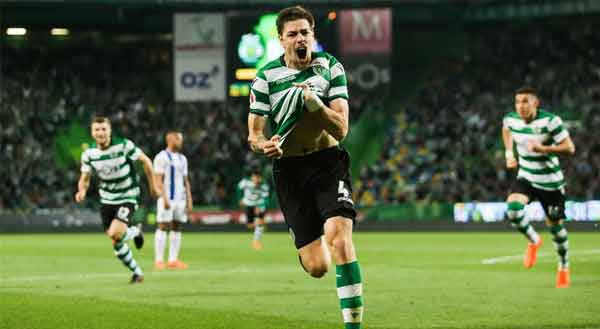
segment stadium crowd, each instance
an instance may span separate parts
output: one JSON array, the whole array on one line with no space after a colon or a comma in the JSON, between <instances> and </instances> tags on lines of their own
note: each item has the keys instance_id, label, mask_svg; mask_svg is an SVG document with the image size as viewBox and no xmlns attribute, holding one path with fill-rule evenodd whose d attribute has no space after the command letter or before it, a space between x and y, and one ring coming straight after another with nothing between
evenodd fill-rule
<instances>
[{"instance_id":1,"label":"stadium crowd","mask_svg":"<svg viewBox=\"0 0 600 329\"><path fill-rule=\"evenodd\" d=\"M418 94L392 116L382 154L373 165L362 168L354 183L355 196L361 206L419 201L427 202L494 201L505 199L513 173L506 171L500 134L503 115L513 109L513 91L526 83L539 89L543 108L562 115L577 147L576 157L561 159L568 185L568 195L575 199L600 198L600 143L595 135L595 127L600 124L600 66L595 59L600 52L600 37L589 22L577 27L556 33L560 26L544 26L510 27L510 32L498 33L495 27L469 29L467 49L461 58L445 58L435 65ZM224 103L177 103L173 101L170 43L166 41L124 43L116 47L105 46L102 40L91 37L56 45L48 42L28 42L14 46L4 39L2 45L0 108L0 173L4 188L0 192L0 209L58 208L71 206L79 174L79 160L74 156L63 166L56 166L56 137L74 123L81 124L87 135L91 115L106 115L112 119L114 135L130 138L151 158L164 147L163 134L170 128L184 133L184 153L188 156L195 205L235 206L234 186L248 166L267 162L249 151L246 144L247 98L231 99Z\"/></svg>"},{"instance_id":2,"label":"stadium crowd","mask_svg":"<svg viewBox=\"0 0 600 329\"><path fill-rule=\"evenodd\" d=\"M588 200L600 197L600 142L595 134L595 128L600 122L600 66L596 58L600 52L600 36L595 31L594 24L587 22L572 28L560 30L563 26L527 25L527 29L513 27L500 33L495 28L469 30L469 49L461 59L442 59L430 75L416 99L407 104L405 110L399 111L388 128L389 132L383 151L375 164L363 168L355 186L360 205L390 204L408 201L439 201L443 202L504 200L515 173L505 170L504 150L501 140L502 117L514 108L514 91L522 85L532 85L540 92L541 108L561 115L578 149L574 158L560 158L567 182L567 194L570 199Z\"/></svg>"}]
</instances>

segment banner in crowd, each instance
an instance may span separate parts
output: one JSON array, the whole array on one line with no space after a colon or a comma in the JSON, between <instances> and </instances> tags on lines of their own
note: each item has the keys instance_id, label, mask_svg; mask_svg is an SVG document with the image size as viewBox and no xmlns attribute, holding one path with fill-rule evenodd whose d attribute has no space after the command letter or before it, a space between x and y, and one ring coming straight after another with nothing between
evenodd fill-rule
<instances>
[{"instance_id":1,"label":"banner in crowd","mask_svg":"<svg viewBox=\"0 0 600 329\"><path fill-rule=\"evenodd\" d=\"M221 101L225 100L226 94L225 37L225 18L223 14L174 14L173 20L174 26L174 91L176 101L203 101L214 100Z\"/></svg>"},{"instance_id":2,"label":"banner in crowd","mask_svg":"<svg viewBox=\"0 0 600 329\"><path fill-rule=\"evenodd\" d=\"M392 19L391 8L377 9L343 10L340 13L339 26L339 46L341 57L341 61L345 68L349 87L351 91L351 97L354 92L383 95L388 94L391 80L390 63L392 52Z\"/></svg>"},{"instance_id":3,"label":"banner in crowd","mask_svg":"<svg viewBox=\"0 0 600 329\"><path fill-rule=\"evenodd\" d=\"M507 204L503 202L471 202L469 203L456 203L454 206L454 220L461 223L472 222L496 222L504 220L507 208ZM600 200L592 200L585 202L579 202L569 201L565 202L565 211L567 220L572 221L600 221ZM543 208L539 202L533 202L525 207L525 217L532 221L544 221L546 217Z\"/></svg>"},{"instance_id":4,"label":"banner in crowd","mask_svg":"<svg viewBox=\"0 0 600 329\"><path fill-rule=\"evenodd\" d=\"M189 215L189 221L193 224L204 224L208 225L221 224L247 224L247 218L245 212L240 210L223 210L221 211L192 211ZM265 218L265 223L284 223L284 218L282 212L278 210L276 211L267 211Z\"/></svg>"}]
</instances>

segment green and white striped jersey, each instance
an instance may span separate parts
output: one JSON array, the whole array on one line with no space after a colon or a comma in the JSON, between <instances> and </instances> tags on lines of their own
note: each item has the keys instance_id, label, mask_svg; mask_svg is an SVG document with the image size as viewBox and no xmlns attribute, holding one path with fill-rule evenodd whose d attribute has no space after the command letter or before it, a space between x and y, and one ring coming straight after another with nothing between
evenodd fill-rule
<instances>
[{"instance_id":1,"label":"green and white striped jersey","mask_svg":"<svg viewBox=\"0 0 600 329\"><path fill-rule=\"evenodd\" d=\"M237 188L238 190L238 195L240 195L242 204L245 206L255 207L254 206L265 209L268 203L269 197L269 187L267 183L262 183L257 187L252 180L248 178L243 178L238 184Z\"/></svg>"},{"instance_id":2,"label":"green and white striped jersey","mask_svg":"<svg viewBox=\"0 0 600 329\"><path fill-rule=\"evenodd\" d=\"M96 173L100 180L99 187L99 193L102 204L115 204L132 203L137 204L140 193L140 189L134 167L132 162L138 159L142 152L133 142L127 139L112 137L110 145L106 149L102 150L94 143L87 149L83 153L81 157L81 172L92 172Z\"/></svg>"},{"instance_id":3,"label":"green and white striped jersey","mask_svg":"<svg viewBox=\"0 0 600 329\"><path fill-rule=\"evenodd\" d=\"M283 56L268 63L259 70L255 79L252 84L250 98L250 112L259 115L268 116L272 133L281 136L280 145L284 142L286 138L302 117L304 105L302 88L292 86L292 84L306 82L310 85L311 90L326 104L337 98L348 99L347 83L345 73L342 64L338 62L336 58L325 52L313 52L311 64L305 69L300 71L286 66Z\"/></svg>"},{"instance_id":4,"label":"green and white striped jersey","mask_svg":"<svg viewBox=\"0 0 600 329\"><path fill-rule=\"evenodd\" d=\"M518 157L519 169L517 177L525 179L532 184L533 187L545 190L560 190L564 188L565 182L563 174L560 167L558 156L554 155L544 154L529 151L527 147L528 141L537 141L545 145L557 144L561 142L570 135L566 130L560 117L551 113L538 109L536 118L527 124L515 111L506 114L503 120L503 126L510 130L516 149Z\"/></svg>"}]
</instances>

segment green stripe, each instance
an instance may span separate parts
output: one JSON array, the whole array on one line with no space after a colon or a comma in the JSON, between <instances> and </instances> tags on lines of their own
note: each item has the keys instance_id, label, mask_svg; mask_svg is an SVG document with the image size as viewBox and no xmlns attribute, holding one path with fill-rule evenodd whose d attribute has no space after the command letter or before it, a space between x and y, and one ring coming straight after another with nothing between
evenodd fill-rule
<instances>
[{"instance_id":1,"label":"green stripe","mask_svg":"<svg viewBox=\"0 0 600 329\"><path fill-rule=\"evenodd\" d=\"M559 125L558 127L551 131L550 132L550 133L553 137L562 132L564 129L562 125Z\"/></svg>"},{"instance_id":2,"label":"green stripe","mask_svg":"<svg viewBox=\"0 0 600 329\"><path fill-rule=\"evenodd\" d=\"M336 287L340 287L357 284L362 282L360 267L357 261L353 262L336 266Z\"/></svg>"},{"instance_id":3,"label":"green stripe","mask_svg":"<svg viewBox=\"0 0 600 329\"><path fill-rule=\"evenodd\" d=\"M550 156L545 155L539 156L521 156L521 155L518 157L524 160L535 162L545 162L551 160L552 157Z\"/></svg>"},{"instance_id":4,"label":"green stripe","mask_svg":"<svg viewBox=\"0 0 600 329\"><path fill-rule=\"evenodd\" d=\"M533 185L537 185L545 188L552 189L558 189L563 186L565 182L564 179L557 182L540 183L531 181L529 182Z\"/></svg>"},{"instance_id":5,"label":"green stripe","mask_svg":"<svg viewBox=\"0 0 600 329\"><path fill-rule=\"evenodd\" d=\"M339 95L330 96L332 97L328 98L328 102L330 102L338 98L340 98L348 100L348 98L347 94L337 94Z\"/></svg>"},{"instance_id":6,"label":"green stripe","mask_svg":"<svg viewBox=\"0 0 600 329\"><path fill-rule=\"evenodd\" d=\"M252 89L253 92L255 97L256 101L268 104L270 103L270 100L268 94L263 93L255 89Z\"/></svg>"},{"instance_id":7,"label":"green stripe","mask_svg":"<svg viewBox=\"0 0 600 329\"><path fill-rule=\"evenodd\" d=\"M540 132L533 131L535 130L530 127L524 127L520 129L511 127L508 128L512 131L510 132L525 134L537 134L537 135L542 134L546 134L548 133L548 129L547 127L543 127L538 131Z\"/></svg>"},{"instance_id":8,"label":"green stripe","mask_svg":"<svg viewBox=\"0 0 600 329\"><path fill-rule=\"evenodd\" d=\"M342 309L347 308L354 308L358 307L363 306L363 303L362 296L355 296L357 297L344 298L340 299L340 306Z\"/></svg>"},{"instance_id":9,"label":"green stripe","mask_svg":"<svg viewBox=\"0 0 600 329\"><path fill-rule=\"evenodd\" d=\"M344 323L344 329L361 329L361 323Z\"/></svg>"},{"instance_id":10,"label":"green stripe","mask_svg":"<svg viewBox=\"0 0 600 329\"><path fill-rule=\"evenodd\" d=\"M250 109L250 113L252 113L257 114L262 116L263 115L269 115L269 111L266 111L258 109Z\"/></svg>"},{"instance_id":11,"label":"green stripe","mask_svg":"<svg viewBox=\"0 0 600 329\"><path fill-rule=\"evenodd\" d=\"M346 76L343 74L342 74L337 77L331 80L330 82L330 86L331 88L336 87L340 87L345 86L347 85Z\"/></svg>"},{"instance_id":12,"label":"green stripe","mask_svg":"<svg viewBox=\"0 0 600 329\"><path fill-rule=\"evenodd\" d=\"M132 150L127 153L127 157L129 158L133 155L136 150L135 146Z\"/></svg>"},{"instance_id":13,"label":"green stripe","mask_svg":"<svg viewBox=\"0 0 600 329\"><path fill-rule=\"evenodd\" d=\"M133 180L134 178L132 174L133 172L131 167L129 173L119 177L111 179L101 179L102 183L107 184L117 183L121 182L125 180L131 176Z\"/></svg>"},{"instance_id":14,"label":"green stripe","mask_svg":"<svg viewBox=\"0 0 600 329\"><path fill-rule=\"evenodd\" d=\"M98 158L93 158L95 159L90 158L89 161L91 162L95 161L99 161L111 159L115 159L119 157L123 156L123 152L119 152L115 154L105 154L101 156Z\"/></svg>"},{"instance_id":15,"label":"green stripe","mask_svg":"<svg viewBox=\"0 0 600 329\"><path fill-rule=\"evenodd\" d=\"M534 174L540 175L547 174L552 174L557 173L561 171L560 167L549 167L541 169L534 169L528 168L524 166L520 166L519 168L529 173Z\"/></svg>"}]
</instances>

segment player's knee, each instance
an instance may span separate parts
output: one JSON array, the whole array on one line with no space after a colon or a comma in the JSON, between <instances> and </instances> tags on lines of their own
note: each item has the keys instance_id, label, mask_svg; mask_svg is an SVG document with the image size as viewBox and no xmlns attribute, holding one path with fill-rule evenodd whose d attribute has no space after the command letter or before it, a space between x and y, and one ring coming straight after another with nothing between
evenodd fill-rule
<instances>
[{"instance_id":1,"label":"player's knee","mask_svg":"<svg viewBox=\"0 0 600 329\"><path fill-rule=\"evenodd\" d=\"M550 206L546 208L547 218L547 224L550 226L558 225L564 218L564 210L562 207L558 206Z\"/></svg>"},{"instance_id":2,"label":"player's knee","mask_svg":"<svg viewBox=\"0 0 600 329\"><path fill-rule=\"evenodd\" d=\"M309 259L303 259L301 260L302 264L305 269L312 277L319 278L323 277L327 272L328 270L328 265L325 261L313 258Z\"/></svg>"},{"instance_id":3,"label":"player's knee","mask_svg":"<svg viewBox=\"0 0 600 329\"><path fill-rule=\"evenodd\" d=\"M507 216L509 220L514 220L523 216L524 215L524 211L525 205L522 203L518 201L509 201L507 207Z\"/></svg>"}]
</instances>

